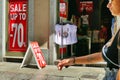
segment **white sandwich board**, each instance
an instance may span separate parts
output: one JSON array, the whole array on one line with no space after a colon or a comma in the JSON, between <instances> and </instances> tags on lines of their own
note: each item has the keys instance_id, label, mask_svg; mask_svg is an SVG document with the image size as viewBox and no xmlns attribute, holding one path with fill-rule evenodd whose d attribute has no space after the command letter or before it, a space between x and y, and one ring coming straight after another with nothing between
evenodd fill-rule
<instances>
[{"instance_id":1,"label":"white sandwich board","mask_svg":"<svg viewBox=\"0 0 120 80\"><path fill-rule=\"evenodd\" d=\"M38 42L34 41L36 42L30 42L27 50L23 59L21 66L20 65L21 68L25 66L30 65L30 62L33 56L35 58L35 62L36 62L39 69L43 68L47 65L42 52L39 46Z\"/></svg>"}]
</instances>

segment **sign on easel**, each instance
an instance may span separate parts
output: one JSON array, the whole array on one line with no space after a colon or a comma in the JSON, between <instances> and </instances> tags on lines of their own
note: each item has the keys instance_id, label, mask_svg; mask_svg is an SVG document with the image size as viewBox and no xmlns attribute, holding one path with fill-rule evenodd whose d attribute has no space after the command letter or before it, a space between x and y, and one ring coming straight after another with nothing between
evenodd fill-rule
<instances>
[{"instance_id":1,"label":"sign on easel","mask_svg":"<svg viewBox=\"0 0 120 80\"><path fill-rule=\"evenodd\" d=\"M38 42L30 42L27 50L24 58L22 62L21 69L24 65L25 66L29 65L33 55L33 57L34 57L36 62L39 69L44 68L46 66L46 62L44 58L43 54L38 44ZM30 53L30 51L31 51L31 52Z\"/></svg>"}]
</instances>

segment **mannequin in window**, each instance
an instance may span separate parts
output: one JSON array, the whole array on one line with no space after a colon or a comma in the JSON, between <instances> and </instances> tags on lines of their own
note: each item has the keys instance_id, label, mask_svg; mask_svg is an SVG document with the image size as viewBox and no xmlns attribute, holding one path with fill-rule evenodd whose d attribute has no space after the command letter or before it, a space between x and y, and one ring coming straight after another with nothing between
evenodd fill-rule
<instances>
[{"instance_id":1,"label":"mannequin in window","mask_svg":"<svg viewBox=\"0 0 120 80\"><path fill-rule=\"evenodd\" d=\"M82 35L87 35L87 32L89 24L89 18L88 20L89 16L87 13L85 8L84 7L82 14L80 18L81 18L81 25Z\"/></svg>"}]
</instances>

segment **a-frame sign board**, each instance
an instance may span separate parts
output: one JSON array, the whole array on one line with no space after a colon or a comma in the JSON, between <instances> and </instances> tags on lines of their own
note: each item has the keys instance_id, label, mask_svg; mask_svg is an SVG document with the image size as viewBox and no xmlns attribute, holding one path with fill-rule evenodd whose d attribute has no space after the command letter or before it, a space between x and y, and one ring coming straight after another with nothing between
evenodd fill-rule
<instances>
[{"instance_id":1,"label":"a-frame sign board","mask_svg":"<svg viewBox=\"0 0 120 80\"><path fill-rule=\"evenodd\" d=\"M30 42L27 50L23 59L22 63L20 67L21 68L25 66L30 65L30 60L31 62L32 57L34 57L36 62L39 69L44 68L46 66L46 62L44 58L43 54L38 44L38 42ZM31 52L30 53L30 51L31 51Z\"/></svg>"}]
</instances>

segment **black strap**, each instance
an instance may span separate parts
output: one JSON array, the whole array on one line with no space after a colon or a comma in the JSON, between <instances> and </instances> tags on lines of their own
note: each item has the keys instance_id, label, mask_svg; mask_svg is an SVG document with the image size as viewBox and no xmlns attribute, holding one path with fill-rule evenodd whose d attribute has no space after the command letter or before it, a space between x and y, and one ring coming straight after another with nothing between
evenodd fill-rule
<instances>
[{"instance_id":1,"label":"black strap","mask_svg":"<svg viewBox=\"0 0 120 80\"><path fill-rule=\"evenodd\" d=\"M119 30L117 43L118 53L118 63L120 69L120 30Z\"/></svg>"},{"instance_id":2,"label":"black strap","mask_svg":"<svg viewBox=\"0 0 120 80\"><path fill-rule=\"evenodd\" d=\"M119 50L117 49L117 45L118 45L118 36L120 36L120 30L118 31L117 32L113 40L111 46L107 47L107 51L105 52L105 50L104 49L106 49L106 46L103 47L102 51L105 58L106 60L109 61L109 63L111 63L111 64L108 64L109 67L113 67L113 65L114 65L118 67L120 66L119 64L120 64L120 49ZM117 60L116 58L118 58ZM113 54L113 53L115 53ZM114 56L114 57L113 57ZM117 61L117 62L116 62ZM112 65L111 65L112 64Z\"/></svg>"}]
</instances>

